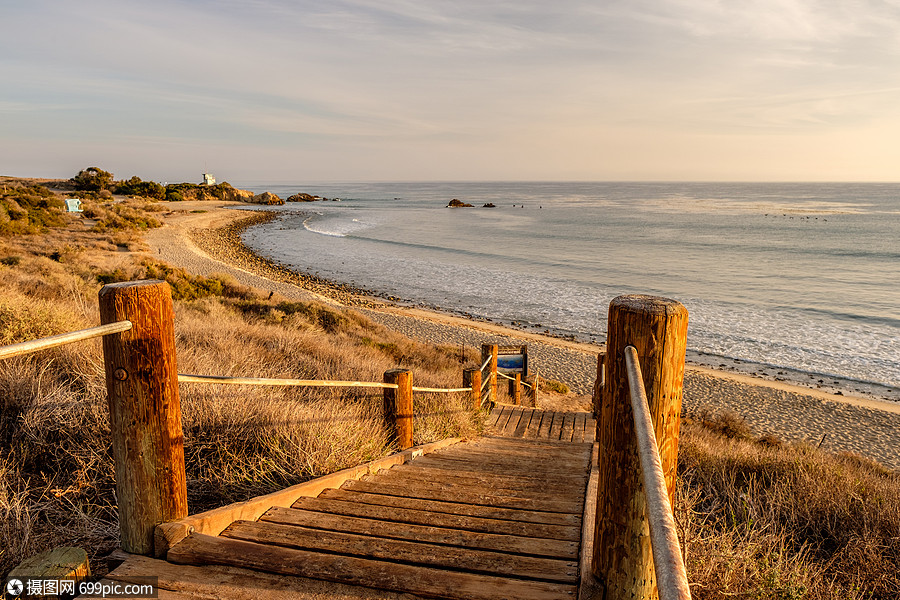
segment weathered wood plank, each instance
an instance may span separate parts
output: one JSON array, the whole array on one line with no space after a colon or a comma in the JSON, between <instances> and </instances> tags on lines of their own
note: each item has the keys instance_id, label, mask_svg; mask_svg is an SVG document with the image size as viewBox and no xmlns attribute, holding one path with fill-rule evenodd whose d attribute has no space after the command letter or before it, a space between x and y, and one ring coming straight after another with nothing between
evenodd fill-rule
<instances>
[{"instance_id":1,"label":"weathered wood plank","mask_svg":"<svg viewBox=\"0 0 900 600\"><path fill-rule=\"evenodd\" d=\"M107 575L109 580L124 583L137 583L140 577L153 576L158 578L159 599L224 600L291 600L321 598L356 598L370 600L399 599L397 594L331 582L219 565L197 566L170 563L164 560L134 555Z\"/></svg>"},{"instance_id":2,"label":"weathered wood plank","mask_svg":"<svg viewBox=\"0 0 900 600\"><path fill-rule=\"evenodd\" d=\"M461 470L451 470L417 466L413 468L405 467L396 467L390 470L378 474L375 478L389 480L396 477L428 481L438 481L445 484L483 486L489 486L498 489L542 490L547 488L548 481L552 481L555 488L571 486L573 493L580 494L583 490L584 477L574 476L570 477L549 479L541 476L531 477L521 477L513 475L492 474L488 475Z\"/></svg>"},{"instance_id":3,"label":"weathered wood plank","mask_svg":"<svg viewBox=\"0 0 900 600\"><path fill-rule=\"evenodd\" d=\"M503 413L503 406L497 404L492 410L486 424L487 427L497 427L500 419Z\"/></svg>"},{"instance_id":4,"label":"weathered wood plank","mask_svg":"<svg viewBox=\"0 0 900 600\"><path fill-rule=\"evenodd\" d=\"M555 412L551 411L547 411L544 416L542 420L541 426L538 433L538 438L544 439L548 439L552 436L550 434L553 421L555 417Z\"/></svg>"},{"instance_id":5,"label":"weathered wood plank","mask_svg":"<svg viewBox=\"0 0 900 600\"><path fill-rule=\"evenodd\" d=\"M528 408L524 408L519 422L516 428L512 433L512 437L517 438L522 438L535 412L533 409Z\"/></svg>"},{"instance_id":6,"label":"weathered wood plank","mask_svg":"<svg viewBox=\"0 0 900 600\"><path fill-rule=\"evenodd\" d=\"M561 467L559 462L555 463L555 471L534 470L527 474L520 472L512 472L503 465L485 465L473 464L465 461L443 460L428 463L427 468L435 472L435 477L456 473L480 477L490 477L494 475L505 476L512 476L531 481L545 481L564 484L574 481L584 481L587 476L587 466L579 461L565 461L565 466ZM564 469L571 470L571 474L560 474L558 471Z\"/></svg>"},{"instance_id":7,"label":"weathered wood plank","mask_svg":"<svg viewBox=\"0 0 900 600\"><path fill-rule=\"evenodd\" d=\"M584 442L594 444L596 437L596 432L597 424L595 418L588 417L586 421L585 434Z\"/></svg>"},{"instance_id":8,"label":"weathered wood plank","mask_svg":"<svg viewBox=\"0 0 900 600\"><path fill-rule=\"evenodd\" d=\"M577 557L578 551L578 542L552 540L442 528L412 524L376 520L294 509L276 507L264 514L259 520L285 524L303 526L332 531L340 531L357 534L441 544L553 558L570 559Z\"/></svg>"},{"instance_id":9,"label":"weathered wood plank","mask_svg":"<svg viewBox=\"0 0 900 600\"><path fill-rule=\"evenodd\" d=\"M534 457L541 457L546 453L551 453L555 455L583 455L585 447L591 444L564 442L548 439L504 438L492 437L494 438L482 438L475 442L470 442L454 448L450 448L436 455L477 454L482 454L486 451L492 451L496 453L512 454L521 453ZM539 453L535 456L534 451L539 449Z\"/></svg>"},{"instance_id":10,"label":"weathered wood plank","mask_svg":"<svg viewBox=\"0 0 900 600\"><path fill-rule=\"evenodd\" d=\"M221 536L264 544L272 544L286 547L317 551L411 564L447 568L462 571L568 583L576 583L578 574L578 563L574 561L513 555L493 551L479 550L367 536L342 532L331 532L323 536L321 530L267 522L238 521L225 530Z\"/></svg>"},{"instance_id":11,"label":"weathered wood plank","mask_svg":"<svg viewBox=\"0 0 900 600\"><path fill-rule=\"evenodd\" d=\"M168 552L169 561L181 564L224 564L289 575L308 576L335 581L448 599L493 600L504 597L525 600L544 600L575 597L576 587L569 585L521 580L419 567L361 558L332 555L197 534L193 534Z\"/></svg>"},{"instance_id":12,"label":"weathered wood plank","mask_svg":"<svg viewBox=\"0 0 900 600\"><path fill-rule=\"evenodd\" d=\"M513 495L496 496L487 491L483 493L445 488L439 484L429 485L398 485L360 481L349 481L341 488L364 492L390 494L390 495L476 504L486 506L491 506L576 514L581 512L582 499L555 498L551 495L546 495L539 498Z\"/></svg>"},{"instance_id":13,"label":"weathered wood plank","mask_svg":"<svg viewBox=\"0 0 900 600\"><path fill-rule=\"evenodd\" d=\"M574 442L584 442L584 434L586 418L586 413L576 413L575 416L574 432L572 440Z\"/></svg>"},{"instance_id":14,"label":"weathered wood plank","mask_svg":"<svg viewBox=\"0 0 900 600\"><path fill-rule=\"evenodd\" d=\"M554 420L549 433L548 437L553 440L560 440L564 421L567 413L557 412L554 416Z\"/></svg>"},{"instance_id":15,"label":"weathered wood plank","mask_svg":"<svg viewBox=\"0 0 900 600\"><path fill-rule=\"evenodd\" d=\"M540 479L545 476L548 481L565 481L575 477L582 479L586 477L587 463L580 458L576 459L556 460L546 463L546 468L535 467L529 470L522 470L522 463L504 462L486 463L482 461L449 458L432 460L428 459L427 466L436 470L463 472L488 475L492 474L511 475L518 477L534 479ZM571 469L572 475L559 473L565 469Z\"/></svg>"},{"instance_id":16,"label":"weathered wood plank","mask_svg":"<svg viewBox=\"0 0 900 600\"><path fill-rule=\"evenodd\" d=\"M571 442L573 438L574 431L574 427L575 413L566 413L564 418L563 425L560 436L561 441L566 441Z\"/></svg>"},{"instance_id":17,"label":"weathered wood plank","mask_svg":"<svg viewBox=\"0 0 900 600\"><path fill-rule=\"evenodd\" d=\"M488 448L473 449L470 451L444 455L448 458L466 459L475 462L490 464L495 464L500 461L518 464L523 472L554 462L563 461L582 460L586 462L585 456L589 455L590 444L571 445L572 449L565 452L556 451L552 443L548 443L544 448L537 447L527 450L498 449L497 451L492 451Z\"/></svg>"},{"instance_id":18,"label":"weathered wood plank","mask_svg":"<svg viewBox=\"0 0 900 600\"><path fill-rule=\"evenodd\" d=\"M422 525L434 527L508 535L516 535L547 539L579 541L580 529L576 527L532 523L441 513L412 509L399 510L390 507L330 499L308 497L299 499L292 507L296 509L377 520Z\"/></svg>"},{"instance_id":19,"label":"weathered wood plank","mask_svg":"<svg viewBox=\"0 0 900 600\"><path fill-rule=\"evenodd\" d=\"M531 420L523 436L525 439L535 439L538 435L541 421L546 411L538 410L536 409L532 414Z\"/></svg>"},{"instance_id":20,"label":"weathered wood plank","mask_svg":"<svg viewBox=\"0 0 900 600\"><path fill-rule=\"evenodd\" d=\"M512 407L507 405L502 405L501 411L497 421L494 425L493 428L494 431L503 431L512 415Z\"/></svg>"},{"instance_id":21,"label":"weathered wood plank","mask_svg":"<svg viewBox=\"0 0 900 600\"><path fill-rule=\"evenodd\" d=\"M404 509L413 509L495 519L504 519L510 521L523 521L527 523L540 523L571 526L578 526L582 520L577 516L563 513L555 513L480 506L461 503L409 498L336 489L329 489L322 492L319 498L378 505Z\"/></svg>"},{"instance_id":22,"label":"weathered wood plank","mask_svg":"<svg viewBox=\"0 0 900 600\"><path fill-rule=\"evenodd\" d=\"M505 427L499 434L504 437L512 437L519 423L523 417L524 409L519 406L517 407L513 407L510 418Z\"/></svg>"}]
</instances>

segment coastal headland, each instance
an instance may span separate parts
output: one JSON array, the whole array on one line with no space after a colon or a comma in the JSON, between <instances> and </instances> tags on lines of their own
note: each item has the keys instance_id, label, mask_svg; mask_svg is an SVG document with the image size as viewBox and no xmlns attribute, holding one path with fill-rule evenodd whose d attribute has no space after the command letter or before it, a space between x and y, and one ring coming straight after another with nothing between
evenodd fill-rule
<instances>
[{"instance_id":1,"label":"coastal headland","mask_svg":"<svg viewBox=\"0 0 900 600\"><path fill-rule=\"evenodd\" d=\"M245 228L276 219L276 213L238 210L239 203L165 203L164 226L148 233L145 239L154 256L200 275L226 272L244 284L277 293L289 299L306 300L315 299L337 305L352 307L372 319L411 338L434 344L476 347L483 343L529 343L529 353L543 375L566 383L578 396L574 403L583 408L590 406L590 393L596 373L596 357L603 347L509 328L503 325L391 302L392 298L379 298L366 291L327 281L312 275L299 273L255 253L241 243L240 234ZM895 440L900 439L900 403L887 401L852 388L810 389L789 381L778 381L710 368L711 361L701 358L688 366L685 378L684 409L689 413L730 411L742 417L757 435L773 435L785 440L803 440L829 450L854 452L876 460L891 468L900 469Z\"/></svg>"}]
</instances>

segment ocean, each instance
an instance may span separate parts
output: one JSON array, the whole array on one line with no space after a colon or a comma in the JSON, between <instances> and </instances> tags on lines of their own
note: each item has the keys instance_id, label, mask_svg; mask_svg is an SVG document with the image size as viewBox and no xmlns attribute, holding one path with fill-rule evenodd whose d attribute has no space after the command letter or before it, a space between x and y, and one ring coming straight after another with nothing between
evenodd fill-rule
<instances>
[{"instance_id":1,"label":"ocean","mask_svg":"<svg viewBox=\"0 0 900 600\"><path fill-rule=\"evenodd\" d=\"M429 306L591 341L604 339L608 302L619 294L638 293L666 296L684 303L690 314L688 349L705 357L787 369L817 377L835 377L900 389L900 184L800 183L429 182L405 183L254 184L242 186L255 191L271 191L284 198L300 191L341 201L285 204L282 219L245 231L244 242L259 253L301 271L393 296L411 304ZM453 198L473 204L475 208L445 208Z\"/></svg>"}]
</instances>

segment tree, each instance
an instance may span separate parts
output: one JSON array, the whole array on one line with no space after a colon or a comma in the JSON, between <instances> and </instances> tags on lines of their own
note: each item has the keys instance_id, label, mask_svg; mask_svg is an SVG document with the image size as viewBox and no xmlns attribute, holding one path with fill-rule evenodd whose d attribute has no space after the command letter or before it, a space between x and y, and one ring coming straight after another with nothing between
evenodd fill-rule
<instances>
[{"instance_id":1,"label":"tree","mask_svg":"<svg viewBox=\"0 0 900 600\"><path fill-rule=\"evenodd\" d=\"M104 190L109 189L113 182L113 174L96 167L88 167L77 174L73 179L76 185L76 190L91 191L98 192Z\"/></svg>"}]
</instances>

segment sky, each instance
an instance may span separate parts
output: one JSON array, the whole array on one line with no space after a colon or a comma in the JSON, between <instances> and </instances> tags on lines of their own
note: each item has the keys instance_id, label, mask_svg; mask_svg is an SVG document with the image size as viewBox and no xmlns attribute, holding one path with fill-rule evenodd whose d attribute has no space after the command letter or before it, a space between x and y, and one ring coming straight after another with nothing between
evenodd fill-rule
<instances>
[{"instance_id":1,"label":"sky","mask_svg":"<svg viewBox=\"0 0 900 600\"><path fill-rule=\"evenodd\" d=\"M288 0L0 1L0 174L36 177L70 177L87 166L100 166L122 180L133 175L158 181L199 181L204 170L231 182L533 180L900 181L900 0L744 0L729 2L710 0L441 0Z\"/></svg>"}]
</instances>

